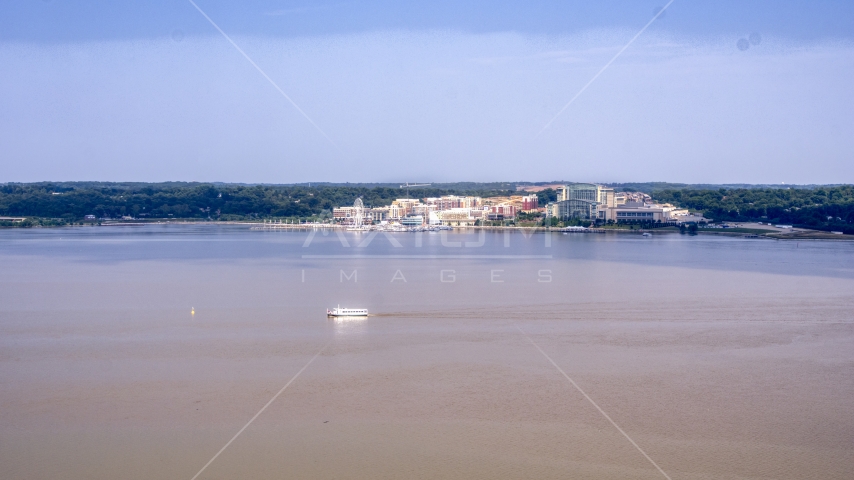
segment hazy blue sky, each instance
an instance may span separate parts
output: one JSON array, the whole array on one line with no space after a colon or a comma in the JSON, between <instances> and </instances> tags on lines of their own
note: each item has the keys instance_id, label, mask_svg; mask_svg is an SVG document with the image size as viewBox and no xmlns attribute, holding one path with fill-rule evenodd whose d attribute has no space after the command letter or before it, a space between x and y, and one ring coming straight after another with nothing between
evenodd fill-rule
<instances>
[{"instance_id":1,"label":"hazy blue sky","mask_svg":"<svg viewBox=\"0 0 854 480\"><path fill-rule=\"evenodd\" d=\"M196 2L305 112L332 141L325 138L186 0L135 2L71 2L54 0L0 2L0 182L51 180L183 180L243 182L525 180L838 183L854 182L854 1L675 1L541 136L536 134L653 16L667 1L552 2L548 1L332 2L249 1L239 2Z\"/></svg>"}]
</instances>

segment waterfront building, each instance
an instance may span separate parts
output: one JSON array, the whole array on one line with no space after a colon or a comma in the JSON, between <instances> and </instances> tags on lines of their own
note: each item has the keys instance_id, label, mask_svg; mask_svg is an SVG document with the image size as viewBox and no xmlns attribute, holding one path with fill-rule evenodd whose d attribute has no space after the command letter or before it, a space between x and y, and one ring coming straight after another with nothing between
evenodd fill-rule
<instances>
[{"instance_id":1,"label":"waterfront building","mask_svg":"<svg viewBox=\"0 0 854 480\"><path fill-rule=\"evenodd\" d=\"M412 213L415 206L421 204L420 199L400 198L395 200L394 200L390 206L389 215L389 219L398 220Z\"/></svg>"},{"instance_id":2,"label":"waterfront building","mask_svg":"<svg viewBox=\"0 0 854 480\"><path fill-rule=\"evenodd\" d=\"M680 213L672 216L671 220L676 222L677 224L696 223L707 223L711 221L710 219L704 218L702 214L694 213L688 213L684 214Z\"/></svg>"},{"instance_id":3,"label":"waterfront building","mask_svg":"<svg viewBox=\"0 0 854 480\"><path fill-rule=\"evenodd\" d=\"M660 206L663 208L665 216L670 220L674 219L679 216L689 215L689 210L676 207L670 204L664 204Z\"/></svg>"},{"instance_id":4,"label":"waterfront building","mask_svg":"<svg viewBox=\"0 0 854 480\"><path fill-rule=\"evenodd\" d=\"M430 212L434 212L438 210L438 207L434 204L430 204L420 203L413 206L412 207L409 212L409 215L415 214L422 215L426 217L428 216Z\"/></svg>"},{"instance_id":5,"label":"waterfront building","mask_svg":"<svg viewBox=\"0 0 854 480\"><path fill-rule=\"evenodd\" d=\"M493 221L507 220L515 218L518 210L516 206L511 204L502 204L490 206L487 215L487 219Z\"/></svg>"},{"instance_id":6,"label":"waterfront building","mask_svg":"<svg viewBox=\"0 0 854 480\"><path fill-rule=\"evenodd\" d=\"M368 210L367 215L372 223L378 223L387 221L389 219L389 215L390 207L376 207Z\"/></svg>"},{"instance_id":7,"label":"waterfront building","mask_svg":"<svg viewBox=\"0 0 854 480\"><path fill-rule=\"evenodd\" d=\"M404 217L400 220L400 224L404 226L408 226L412 227L414 226L419 227L424 225L424 215L409 215Z\"/></svg>"},{"instance_id":8,"label":"waterfront building","mask_svg":"<svg viewBox=\"0 0 854 480\"><path fill-rule=\"evenodd\" d=\"M613 189L608 187L598 186L597 192L598 198L598 203L605 207L616 207L615 198L615 193Z\"/></svg>"},{"instance_id":9,"label":"waterfront building","mask_svg":"<svg viewBox=\"0 0 854 480\"><path fill-rule=\"evenodd\" d=\"M582 183L566 185L560 188L558 193L557 212L557 218L564 219L594 220L599 217L598 210L600 195L601 186L593 184Z\"/></svg>"},{"instance_id":10,"label":"waterfront building","mask_svg":"<svg viewBox=\"0 0 854 480\"><path fill-rule=\"evenodd\" d=\"M613 188L587 183L566 184L557 189L558 199L540 209L538 196L534 195L518 195L485 198L453 195L425 198L423 202L418 199L406 198L395 199L389 206L373 208L345 207L338 207L333 210L334 221L351 225L374 224L391 222L411 226L427 224L457 226L473 225L477 220L498 221L515 219L519 212L533 212L544 211L547 217L554 217L564 220L573 219L596 222L630 222L635 223L658 222L676 222L688 212L668 204L662 205L654 204L649 195L639 192L615 192ZM357 218L360 211L363 218Z\"/></svg>"},{"instance_id":11,"label":"waterfront building","mask_svg":"<svg viewBox=\"0 0 854 480\"><path fill-rule=\"evenodd\" d=\"M598 218L598 202L589 200L577 199L570 199L557 202L557 217L564 220L568 219L591 220Z\"/></svg>"},{"instance_id":12,"label":"waterfront building","mask_svg":"<svg viewBox=\"0 0 854 480\"><path fill-rule=\"evenodd\" d=\"M352 225L359 226L373 223L372 209L365 208L361 198L357 198L353 206L341 207L337 207L333 209L333 220L337 222Z\"/></svg>"},{"instance_id":13,"label":"waterfront building","mask_svg":"<svg viewBox=\"0 0 854 480\"><path fill-rule=\"evenodd\" d=\"M467 208L454 208L437 212L436 213L438 219L442 225L451 226L469 226L474 225L476 218L472 216L472 210Z\"/></svg>"},{"instance_id":14,"label":"waterfront building","mask_svg":"<svg viewBox=\"0 0 854 480\"><path fill-rule=\"evenodd\" d=\"M437 211L430 211L429 213L428 211L427 224L433 226L442 224L439 215Z\"/></svg>"},{"instance_id":15,"label":"waterfront building","mask_svg":"<svg viewBox=\"0 0 854 480\"><path fill-rule=\"evenodd\" d=\"M489 207L481 206L482 207L471 209L470 212L470 216L477 220L477 219L481 219L485 218L489 211Z\"/></svg>"},{"instance_id":16,"label":"waterfront building","mask_svg":"<svg viewBox=\"0 0 854 480\"><path fill-rule=\"evenodd\" d=\"M547 216L553 216L565 220L570 219L589 220L593 221L606 219L609 214L603 210L614 208L624 203L628 197L624 192L614 192L613 188L595 184L583 183L565 185L557 189L558 197L553 207L547 208Z\"/></svg>"},{"instance_id":17,"label":"waterfront building","mask_svg":"<svg viewBox=\"0 0 854 480\"><path fill-rule=\"evenodd\" d=\"M538 207L538 196L534 194L535 195L522 196L522 202L521 210L525 212L535 211Z\"/></svg>"},{"instance_id":18,"label":"waterfront building","mask_svg":"<svg viewBox=\"0 0 854 480\"><path fill-rule=\"evenodd\" d=\"M341 220L353 217L355 213L355 208L350 206L346 207L335 207L333 210L333 218L336 220Z\"/></svg>"},{"instance_id":19,"label":"waterfront building","mask_svg":"<svg viewBox=\"0 0 854 480\"><path fill-rule=\"evenodd\" d=\"M388 218L391 220L398 220L405 216L406 212L405 208L404 208L399 205L393 204L389 206L389 211Z\"/></svg>"},{"instance_id":20,"label":"waterfront building","mask_svg":"<svg viewBox=\"0 0 854 480\"><path fill-rule=\"evenodd\" d=\"M623 198L628 199L622 203L617 204L613 207L604 207L599 209L599 220L620 223L655 222L673 222L682 223L684 218L690 215L688 209L681 209L669 204L658 204L652 203L649 196L641 193L642 194L630 194ZM693 221L696 218L691 215ZM632 198L638 200L627 200ZM649 200L651 201L638 201L640 200Z\"/></svg>"},{"instance_id":21,"label":"waterfront building","mask_svg":"<svg viewBox=\"0 0 854 480\"><path fill-rule=\"evenodd\" d=\"M446 195L448 196L424 198L424 204L435 206L437 211L441 211L456 208L476 208L482 205L482 200L480 197L464 196Z\"/></svg>"},{"instance_id":22,"label":"waterfront building","mask_svg":"<svg viewBox=\"0 0 854 480\"><path fill-rule=\"evenodd\" d=\"M610 221L617 223L631 223L664 222L670 220L662 207L658 205L646 205L629 202L628 204L612 207L606 207L599 209L599 214L598 219L605 222Z\"/></svg>"}]
</instances>

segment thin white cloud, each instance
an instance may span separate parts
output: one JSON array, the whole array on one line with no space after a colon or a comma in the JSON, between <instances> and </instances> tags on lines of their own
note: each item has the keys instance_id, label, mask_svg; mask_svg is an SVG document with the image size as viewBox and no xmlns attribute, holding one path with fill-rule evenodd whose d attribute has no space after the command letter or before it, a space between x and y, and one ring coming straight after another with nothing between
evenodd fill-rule
<instances>
[{"instance_id":1,"label":"thin white cloud","mask_svg":"<svg viewBox=\"0 0 854 480\"><path fill-rule=\"evenodd\" d=\"M264 12L263 15L268 16L283 16L323 10L327 10L339 6L344 5L344 3L337 3L333 4L309 5L283 8Z\"/></svg>"},{"instance_id":2,"label":"thin white cloud","mask_svg":"<svg viewBox=\"0 0 854 480\"><path fill-rule=\"evenodd\" d=\"M272 11L264 12L263 15L268 16L281 16L302 13L313 10L319 9L315 7L293 7L291 8L286 8L274 10Z\"/></svg>"}]
</instances>

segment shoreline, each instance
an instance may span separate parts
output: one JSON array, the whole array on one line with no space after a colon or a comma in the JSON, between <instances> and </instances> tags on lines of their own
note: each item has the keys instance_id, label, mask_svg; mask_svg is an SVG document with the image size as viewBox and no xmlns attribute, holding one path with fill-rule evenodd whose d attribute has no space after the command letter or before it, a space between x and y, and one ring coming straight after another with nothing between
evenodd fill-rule
<instances>
[{"instance_id":1,"label":"shoreline","mask_svg":"<svg viewBox=\"0 0 854 480\"><path fill-rule=\"evenodd\" d=\"M33 228L125 227L136 227L152 225L209 225L213 226L242 225L258 230L277 231L302 230L323 228L336 229L346 229L344 225L332 224L279 224L264 222L231 220L220 221L172 220L148 221L132 220L134 221L115 221L96 223L87 223L83 225L35 225L27 227L10 226L0 227L0 229ZM797 229L788 232L777 229L736 227L729 229L715 229L701 228L694 234L699 235L720 235L720 236L783 240L811 240L854 241L854 235L838 234L819 230ZM451 231L470 230L545 232L565 233L630 234L641 235L645 233L660 234L681 234L679 230L672 226L651 229L605 228L590 227L583 230L562 230L566 227L521 226L450 226ZM388 233L415 233L408 231L388 231Z\"/></svg>"}]
</instances>

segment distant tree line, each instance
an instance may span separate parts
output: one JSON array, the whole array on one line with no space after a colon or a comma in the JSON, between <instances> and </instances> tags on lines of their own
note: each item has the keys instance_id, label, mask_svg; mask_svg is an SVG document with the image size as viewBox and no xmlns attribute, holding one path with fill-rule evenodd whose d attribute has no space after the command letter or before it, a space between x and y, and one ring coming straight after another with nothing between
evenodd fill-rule
<instances>
[{"instance_id":1,"label":"distant tree line","mask_svg":"<svg viewBox=\"0 0 854 480\"><path fill-rule=\"evenodd\" d=\"M547 188L539 191L535 194L538 196L538 202L539 206L543 207L549 203L557 201L558 193L555 189L551 188Z\"/></svg>"},{"instance_id":2,"label":"distant tree line","mask_svg":"<svg viewBox=\"0 0 854 480\"><path fill-rule=\"evenodd\" d=\"M728 190L739 189L815 189L825 187L830 187L845 186L841 184L835 185L825 185L805 184L801 185L769 184L691 184L660 182L632 182L628 183L609 183L608 185L617 191L640 192L651 194L658 191L665 190L716 190L723 188Z\"/></svg>"},{"instance_id":3,"label":"distant tree line","mask_svg":"<svg viewBox=\"0 0 854 480\"><path fill-rule=\"evenodd\" d=\"M388 206L395 198L407 197L407 190L391 186L340 184L258 185L190 183L172 182L166 183L43 182L39 183L12 183L0 185L0 216L56 219L68 222L79 221L89 214L97 218L130 216L136 218L240 219L253 218L308 218L330 213L333 207L351 205L359 196L367 206ZM708 218L721 221L758 221L790 224L803 227L854 233L854 186L840 186L805 188L669 188L651 190L654 200L701 212ZM504 196L518 194L513 183L470 183L411 188L409 195L419 198L448 195ZM556 199L556 190L546 189L537 193L541 206ZM38 222L14 223L9 225L53 224L40 219Z\"/></svg>"},{"instance_id":4,"label":"distant tree line","mask_svg":"<svg viewBox=\"0 0 854 480\"><path fill-rule=\"evenodd\" d=\"M317 216L338 206L352 205L357 197L361 197L366 206L388 206L395 198L407 197L407 190L393 187L348 186L322 184L318 186L297 185L293 186L180 183L127 183L69 182L63 183L0 184L0 216L42 217L78 221L91 214L99 218L119 218L123 216L143 218L233 219L282 217L301 218ZM409 194L419 198L454 194L487 196L510 195L514 190L492 189L477 189L467 185L462 189L420 187L411 189Z\"/></svg>"},{"instance_id":5,"label":"distant tree line","mask_svg":"<svg viewBox=\"0 0 854 480\"><path fill-rule=\"evenodd\" d=\"M658 202L669 203L703 213L706 218L722 221L761 221L829 231L842 231L846 233L854 233L854 186L819 187L810 189L755 188L717 189L676 189L653 191L652 196Z\"/></svg>"}]
</instances>

